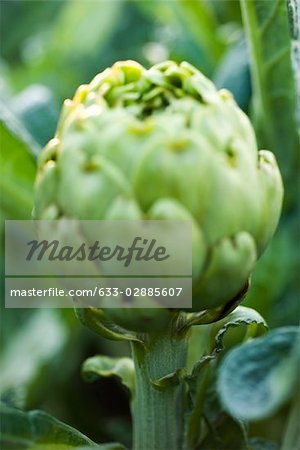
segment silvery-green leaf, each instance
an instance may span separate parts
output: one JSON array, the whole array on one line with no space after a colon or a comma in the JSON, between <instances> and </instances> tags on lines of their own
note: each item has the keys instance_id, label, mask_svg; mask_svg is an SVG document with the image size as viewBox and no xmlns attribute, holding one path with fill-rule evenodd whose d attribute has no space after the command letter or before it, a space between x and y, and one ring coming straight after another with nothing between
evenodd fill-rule
<instances>
[{"instance_id":1,"label":"silvery-green leaf","mask_svg":"<svg viewBox=\"0 0 300 450\"><path fill-rule=\"evenodd\" d=\"M256 420L268 417L274 413L290 398L296 387L297 371L299 364L299 327L284 327L272 331L260 338L251 341L235 348L226 356L220 368L218 384L218 390L225 409L233 416L245 420Z\"/></svg>"},{"instance_id":2,"label":"silvery-green leaf","mask_svg":"<svg viewBox=\"0 0 300 450\"><path fill-rule=\"evenodd\" d=\"M241 8L245 30L250 52L252 85L254 93L253 105L256 130L260 146L272 148L278 158L284 177L290 181L289 188L285 201L290 198L291 193L296 194L296 188L293 178L299 165L299 138L296 131L296 90L291 61L291 42L286 1L282 0L267 1L261 0L240 0Z\"/></svg>"}]
</instances>

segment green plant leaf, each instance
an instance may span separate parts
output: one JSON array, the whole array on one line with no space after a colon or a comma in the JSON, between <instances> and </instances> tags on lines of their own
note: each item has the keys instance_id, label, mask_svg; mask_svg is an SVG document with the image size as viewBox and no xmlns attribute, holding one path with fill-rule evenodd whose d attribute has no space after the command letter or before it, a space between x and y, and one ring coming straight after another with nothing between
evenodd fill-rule
<instances>
[{"instance_id":1,"label":"green plant leaf","mask_svg":"<svg viewBox=\"0 0 300 450\"><path fill-rule=\"evenodd\" d=\"M226 333L230 328L238 327L242 325L246 325L247 326L245 334L243 338L245 340L255 337L259 336L265 332L266 332L268 328L267 324L261 315L254 309L242 306L239 306L225 318L218 322L213 325L213 329L218 330L215 336L215 351L219 352L223 349L224 345L223 340Z\"/></svg>"},{"instance_id":2,"label":"green plant leaf","mask_svg":"<svg viewBox=\"0 0 300 450\"><path fill-rule=\"evenodd\" d=\"M48 449L55 450L66 450L77 447L84 446L92 446L96 445L91 440L75 429L67 425L42 411L36 410L37 411L26 412L1 404L0 412L1 416L1 424L2 432L0 441L2 450L17 449L44 450Z\"/></svg>"},{"instance_id":3,"label":"green plant leaf","mask_svg":"<svg viewBox=\"0 0 300 450\"><path fill-rule=\"evenodd\" d=\"M2 394L16 387L21 387L25 388L32 384L36 379L40 373L41 369L47 365L65 346L70 332L70 327L66 327L56 310L41 309L34 312L27 320L22 327L15 331L1 355L0 364L2 368L0 378L0 393Z\"/></svg>"},{"instance_id":4,"label":"green plant leaf","mask_svg":"<svg viewBox=\"0 0 300 450\"><path fill-rule=\"evenodd\" d=\"M34 154L38 151L38 147L26 131L16 120L7 109L0 107L0 122L1 148L0 164L1 170L0 176L1 204L1 214L4 218L15 219L30 219L31 213L33 206L33 186L36 170L36 166Z\"/></svg>"},{"instance_id":5,"label":"green plant leaf","mask_svg":"<svg viewBox=\"0 0 300 450\"><path fill-rule=\"evenodd\" d=\"M253 337L257 337L264 333L268 327L262 316L254 309L242 306L238 306L235 310L231 312L224 318L212 324L198 327L199 326L194 326L192 330L192 334L189 340L188 361L188 367L191 369L196 362L196 367L202 364L202 359L204 358L199 359L199 348L206 355L204 359L210 358L214 359L217 354L224 348L224 338L228 333L232 345L237 345L243 340ZM231 336L230 329L239 328L239 333Z\"/></svg>"},{"instance_id":6,"label":"green plant leaf","mask_svg":"<svg viewBox=\"0 0 300 450\"><path fill-rule=\"evenodd\" d=\"M243 20L250 51L252 85L254 92L253 104L254 120L260 147L270 149L277 154L284 180L289 182L289 196L285 198L286 202L290 202L290 198L297 194L293 178L299 166L299 137L296 131L296 91L291 62L291 42L286 4L285 0L266 1L262 0L240 0Z\"/></svg>"},{"instance_id":7,"label":"green plant leaf","mask_svg":"<svg viewBox=\"0 0 300 450\"><path fill-rule=\"evenodd\" d=\"M96 381L98 379L104 377L110 377L115 376L120 379L120 380L125 387L127 387L132 395L134 394L135 384L134 365L132 359L127 357L117 358L112 358L107 356L99 355L87 359L84 363L82 369L82 375L85 381L90 382Z\"/></svg>"},{"instance_id":8,"label":"green plant leaf","mask_svg":"<svg viewBox=\"0 0 300 450\"><path fill-rule=\"evenodd\" d=\"M297 369L299 362L299 346L300 333L298 327L283 327L270 332L265 336L251 341L232 350L225 358L220 368L218 383L218 390L225 409L233 416L245 420L258 420L272 415L290 397L296 386L297 374Z\"/></svg>"},{"instance_id":9,"label":"green plant leaf","mask_svg":"<svg viewBox=\"0 0 300 450\"><path fill-rule=\"evenodd\" d=\"M187 443L192 448L200 442L202 436L200 424L204 414L204 409L208 391L213 378L215 377L216 365L218 361L218 356L228 344L237 345L236 339L245 340L261 334L265 332L267 328L266 323L259 313L250 308L239 306L233 311L221 320L211 325L196 327L193 328L192 335L189 344L189 366L191 365L197 353L197 347L201 345L206 354L195 363L191 374L187 379L189 391L190 405L190 410L187 416ZM208 445L220 445L220 442L211 435L206 443ZM226 425L222 425L219 431L223 435L223 439L226 440L225 433ZM232 334L229 330L241 328L242 333ZM236 428L238 425L232 422L228 419L229 426ZM217 404L218 414L221 414L221 408L218 402L214 402ZM229 446L234 444L229 439ZM226 335L226 345L223 343ZM231 342L228 338L227 334L231 337Z\"/></svg>"}]
</instances>

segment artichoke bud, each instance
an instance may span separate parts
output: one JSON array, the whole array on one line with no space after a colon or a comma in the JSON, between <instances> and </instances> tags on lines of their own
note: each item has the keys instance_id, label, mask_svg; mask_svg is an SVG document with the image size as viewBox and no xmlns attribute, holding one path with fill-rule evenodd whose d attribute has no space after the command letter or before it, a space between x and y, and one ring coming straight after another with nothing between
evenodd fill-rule
<instances>
[{"instance_id":1,"label":"artichoke bud","mask_svg":"<svg viewBox=\"0 0 300 450\"><path fill-rule=\"evenodd\" d=\"M271 239L279 219L283 193L281 177L274 156L266 151L258 152L254 131L248 118L236 104L231 94L224 90L219 91L199 70L185 62L179 64L169 61L155 65L148 70L132 60L117 63L96 76L89 84L79 87L73 99L65 101L55 137L41 152L36 187L35 213L36 219L63 217L90 220L158 220L172 219L192 222L193 270L193 311L199 311L219 306L235 297L246 284L258 258ZM150 308L117 309L106 312L126 328L139 330L148 329L150 323L163 327L171 314L168 309Z\"/></svg>"}]
</instances>

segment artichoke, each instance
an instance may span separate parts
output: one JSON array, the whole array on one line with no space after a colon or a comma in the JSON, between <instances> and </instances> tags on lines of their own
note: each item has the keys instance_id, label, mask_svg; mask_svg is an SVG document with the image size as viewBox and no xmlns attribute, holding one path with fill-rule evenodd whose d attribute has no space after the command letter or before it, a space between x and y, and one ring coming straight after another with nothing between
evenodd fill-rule
<instances>
[{"instance_id":1,"label":"artichoke","mask_svg":"<svg viewBox=\"0 0 300 450\"><path fill-rule=\"evenodd\" d=\"M90 84L79 86L73 99L65 101L56 134L41 153L36 184L35 219L57 219L62 217L93 220L144 219L154 220L174 219L193 221L193 311L199 311L218 307L230 301L243 289L256 262L272 237L280 216L283 192L281 177L273 154L265 150L258 151L254 131L248 118L237 105L229 92L225 90L218 91L210 80L190 64L168 61L154 66L148 70L132 60L116 63L95 77ZM161 327L172 313L168 310L135 309L124 311L106 309L104 314L115 322L130 329L146 329L155 323Z\"/></svg>"}]
</instances>

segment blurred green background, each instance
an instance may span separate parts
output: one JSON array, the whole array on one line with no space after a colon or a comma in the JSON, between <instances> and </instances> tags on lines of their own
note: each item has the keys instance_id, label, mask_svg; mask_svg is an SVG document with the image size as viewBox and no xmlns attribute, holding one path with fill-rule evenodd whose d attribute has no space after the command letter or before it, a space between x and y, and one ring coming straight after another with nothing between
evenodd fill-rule
<instances>
[{"instance_id":1,"label":"blurred green background","mask_svg":"<svg viewBox=\"0 0 300 450\"><path fill-rule=\"evenodd\" d=\"M124 0L96 1L63 0L59 1L5 1L1 0L1 70L0 85L1 117L8 125L2 131L2 219L29 219L32 210L36 155L54 133L63 99L72 97L78 85L89 82L97 73L118 60L133 59L148 67L166 59L189 61L215 82L218 87L230 89L239 105L251 116L253 108L249 60L238 1L179 1L128 1ZM130 446L130 420L128 394L115 379L109 379L90 385L81 381L80 368L85 358L100 353L116 356L130 354L126 344L107 341L94 335L79 324L72 311L56 310L4 310L2 305L1 323L2 333L1 364L2 368L1 395L5 402L28 409L41 408L72 425L96 441L119 440ZM272 244L259 263L253 277L252 288L244 304L259 310L272 328L297 324L299 316L298 302L299 276L297 189L291 189L285 204L283 218ZM293 154L271 148L277 155L286 186L295 185ZM258 143L264 146L269 143L262 140Z\"/></svg>"}]
</instances>

